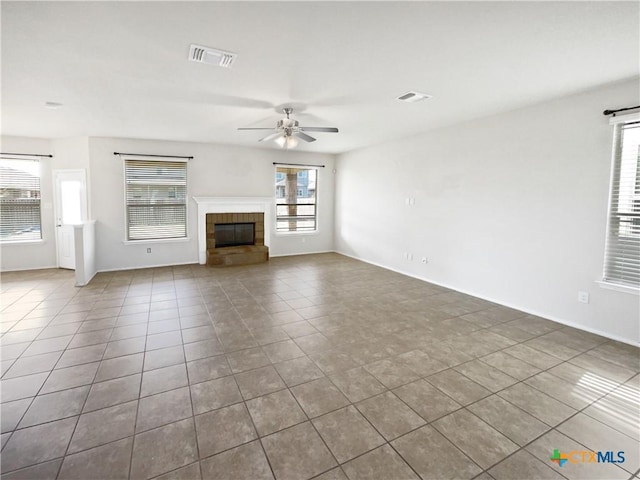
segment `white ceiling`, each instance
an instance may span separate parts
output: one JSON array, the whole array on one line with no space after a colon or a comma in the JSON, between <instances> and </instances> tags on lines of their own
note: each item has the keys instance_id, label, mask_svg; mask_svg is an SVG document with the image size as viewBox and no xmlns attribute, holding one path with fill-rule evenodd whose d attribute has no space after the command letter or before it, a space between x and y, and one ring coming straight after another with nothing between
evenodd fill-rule
<instances>
[{"instance_id":1,"label":"white ceiling","mask_svg":"<svg viewBox=\"0 0 640 480\"><path fill-rule=\"evenodd\" d=\"M281 106L292 105L302 126L338 126L340 134L317 134L318 142L299 146L301 150L337 153L508 110L632 77L639 74L639 2L630 2L246 2L2 2L2 134L40 137L105 136L225 143L276 148L257 143L263 132L237 132L237 126L275 126ZM187 61L191 42L238 53L238 59L231 70ZM435 98L411 105L394 99L410 89L432 94ZM63 103L62 109L50 110L43 106L46 101Z\"/></svg>"}]
</instances>

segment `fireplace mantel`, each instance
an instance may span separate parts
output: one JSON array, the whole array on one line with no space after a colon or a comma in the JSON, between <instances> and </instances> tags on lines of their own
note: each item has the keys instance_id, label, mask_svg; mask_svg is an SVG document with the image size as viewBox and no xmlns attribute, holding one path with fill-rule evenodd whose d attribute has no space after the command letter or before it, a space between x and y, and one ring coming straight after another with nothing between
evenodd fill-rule
<instances>
[{"instance_id":1,"label":"fireplace mantel","mask_svg":"<svg viewBox=\"0 0 640 480\"><path fill-rule=\"evenodd\" d=\"M206 228L206 213L245 213L260 212L264 213L264 230L265 228L264 243L266 246L270 246L270 233L272 221L272 207L275 200L271 197L192 197L197 204L198 214L198 252L200 264L206 264L207 255Z\"/></svg>"}]
</instances>

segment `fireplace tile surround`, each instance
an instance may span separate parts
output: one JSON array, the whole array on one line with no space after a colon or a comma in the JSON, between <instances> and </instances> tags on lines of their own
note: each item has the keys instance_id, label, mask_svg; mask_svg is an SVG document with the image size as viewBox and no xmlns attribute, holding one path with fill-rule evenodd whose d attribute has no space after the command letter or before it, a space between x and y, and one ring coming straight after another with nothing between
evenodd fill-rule
<instances>
[{"instance_id":1,"label":"fireplace tile surround","mask_svg":"<svg viewBox=\"0 0 640 480\"><path fill-rule=\"evenodd\" d=\"M259 262L268 260L268 248L270 237L271 212L273 199L269 197L193 197L198 207L198 241L199 263L220 266ZM233 223L255 223L255 245L219 248L215 248L215 224L230 224Z\"/></svg>"}]
</instances>

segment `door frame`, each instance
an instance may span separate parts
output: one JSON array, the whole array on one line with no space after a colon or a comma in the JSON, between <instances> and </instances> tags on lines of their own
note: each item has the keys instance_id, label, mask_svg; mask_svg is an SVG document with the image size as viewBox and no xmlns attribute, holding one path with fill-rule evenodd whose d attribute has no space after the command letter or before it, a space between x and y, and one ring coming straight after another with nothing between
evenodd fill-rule
<instances>
[{"instance_id":1,"label":"door frame","mask_svg":"<svg viewBox=\"0 0 640 480\"><path fill-rule=\"evenodd\" d=\"M52 172L53 194L54 214L54 230L56 257L56 262L57 268L60 268L59 241L58 228L58 221L60 217L61 208L57 182L59 174L69 173L82 175L84 199L84 205L81 205L81 213L83 222L89 219L88 204L87 179L87 169L54 169Z\"/></svg>"}]
</instances>

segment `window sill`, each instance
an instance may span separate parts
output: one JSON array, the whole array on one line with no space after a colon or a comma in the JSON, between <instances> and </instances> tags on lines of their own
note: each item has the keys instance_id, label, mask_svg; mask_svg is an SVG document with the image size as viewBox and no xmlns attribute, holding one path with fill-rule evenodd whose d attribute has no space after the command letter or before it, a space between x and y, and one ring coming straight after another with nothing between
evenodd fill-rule
<instances>
[{"instance_id":1,"label":"window sill","mask_svg":"<svg viewBox=\"0 0 640 480\"><path fill-rule=\"evenodd\" d=\"M636 295L640 295L640 288L622 285L609 282L602 280L604 281L596 281L596 283L602 288L621 292Z\"/></svg>"},{"instance_id":2,"label":"window sill","mask_svg":"<svg viewBox=\"0 0 640 480\"><path fill-rule=\"evenodd\" d=\"M278 231L274 232L276 237L277 236L284 236L282 237L291 236L311 236L318 235L320 231L316 230L314 231Z\"/></svg>"},{"instance_id":3,"label":"window sill","mask_svg":"<svg viewBox=\"0 0 640 480\"><path fill-rule=\"evenodd\" d=\"M139 245L152 244L175 243L183 243L191 241L191 237L185 237L183 238L156 239L134 240L123 240L123 245Z\"/></svg>"},{"instance_id":4,"label":"window sill","mask_svg":"<svg viewBox=\"0 0 640 480\"><path fill-rule=\"evenodd\" d=\"M46 244L45 240L41 239L39 240L35 240L13 241L6 241L0 242L0 246L5 247L3 246L16 245L31 245Z\"/></svg>"}]
</instances>

